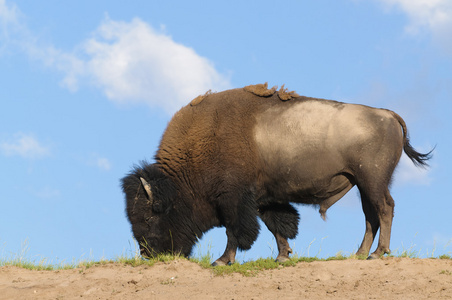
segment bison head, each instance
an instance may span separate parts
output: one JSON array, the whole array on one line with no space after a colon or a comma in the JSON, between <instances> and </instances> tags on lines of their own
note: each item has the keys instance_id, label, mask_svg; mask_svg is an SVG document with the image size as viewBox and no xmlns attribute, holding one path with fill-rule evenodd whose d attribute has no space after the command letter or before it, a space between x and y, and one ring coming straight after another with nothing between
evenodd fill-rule
<instances>
[{"instance_id":1,"label":"bison head","mask_svg":"<svg viewBox=\"0 0 452 300\"><path fill-rule=\"evenodd\" d=\"M186 217L188 211L178 209L180 196L172 181L163 174L155 165L143 164L143 167L137 167L127 176L122 179L122 187L126 197L126 210L128 218L132 226L133 233L140 246L141 255L150 257L160 253L169 253L180 254L188 256L195 241L191 241L188 233L183 231L188 229L184 221L191 219Z\"/></svg>"}]
</instances>

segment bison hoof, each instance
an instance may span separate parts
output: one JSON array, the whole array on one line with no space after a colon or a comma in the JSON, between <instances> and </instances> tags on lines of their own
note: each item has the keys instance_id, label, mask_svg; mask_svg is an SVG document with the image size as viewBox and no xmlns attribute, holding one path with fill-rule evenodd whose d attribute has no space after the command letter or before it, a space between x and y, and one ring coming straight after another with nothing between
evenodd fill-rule
<instances>
[{"instance_id":1,"label":"bison hoof","mask_svg":"<svg viewBox=\"0 0 452 300\"><path fill-rule=\"evenodd\" d=\"M210 265L214 267L218 266L222 266L227 265L223 262L221 261L216 261L214 262Z\"/></svg>"},{"instance_id":2,"label":"bison hoof","mask_svg":"<svg viewBox=\"0 0 452 300\"><path fill-rule=\"evenodd\" d=\"M219 266L233 265L232 264L231 262L228 262L227 264L224 262L220 260L218 260L214 262L210 265L214 267Z\"/></svg>"},{"instance_id":3,"label":"bison hoof","mask_svg":"<svg viewBox=\"0 0 452 300\"><path fill-rule=\"evenodd\" d=\"M376 254L370 254L372 255L368 256L367 260L372 260L381 258L380 257L380 256Z\"/></svg>"},{"instance_id":4,"label":"bison hoof","mask_svg":"<svg viewBox=\"0 0 452 300\"><path fill-rule=\"evenodd\" d=\"M275 261L279 263L284 263L291 260L290 259L289 257L279 256L281 257L277 257Z\"/></svg>"}]
</instances>

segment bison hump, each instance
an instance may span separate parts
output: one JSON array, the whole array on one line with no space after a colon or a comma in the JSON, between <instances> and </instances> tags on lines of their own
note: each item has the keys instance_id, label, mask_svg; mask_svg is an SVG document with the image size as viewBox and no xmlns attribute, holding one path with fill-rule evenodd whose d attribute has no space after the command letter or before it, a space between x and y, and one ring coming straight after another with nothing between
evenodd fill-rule
<instances>
[{"instance_id":1,"label":"bison hump","mask_svg":"<svg viewBox=\"0 0 452 300\"><path fill-rule=\"evenodd\" d=\"M284 88L284 86L283 84L278 92L278 97L283 101L291 100L292 98L301 97L294 91L288 91L288 89Z\"/></svg>"},{"instance_id":2,"label":"bison hump","mask_svg":"<svg viewBox=\"0 0 452 300\"><path fill-rule=\"evenodd\" d=\"M270 89L268 88L268 84L267 82L263 84L250 85L245 87L244 88L245 91L249 92L261 97L269 97L277 93L278 96L280 100L285 101L291 100L293 98L299 97L299 95L294 91L288 91L288 89L284 88L283 84L278 92L277 90L277 86L275 86Z\"/></svg>"},{"instance_id":3,"label":"bison hump","mask_svg":"<svg viewBox=\"0 0 452 300\"><path fill-rule=\"evenodd\" d=\"M250 85L245 87L244 86L244 90L248 92L252 93L258 96L264 97L268 97L274 95L277 89L277 86L275 86L270 89L268 89L268 84L267 82L263 84Z\"/></svg>"},{"instance_id":4,"label":"bison hump","mask_svg":"<svg viewBox=\"0 0 452 300\"><path fill-rule=\"evenodd\" d=\"M190 102L190 106L194 106L199 104L200 103L208 96L212 94L212 92L213 91L209 90L203 95L200 95L198 96Z\"/></svg>"}]
</instances>

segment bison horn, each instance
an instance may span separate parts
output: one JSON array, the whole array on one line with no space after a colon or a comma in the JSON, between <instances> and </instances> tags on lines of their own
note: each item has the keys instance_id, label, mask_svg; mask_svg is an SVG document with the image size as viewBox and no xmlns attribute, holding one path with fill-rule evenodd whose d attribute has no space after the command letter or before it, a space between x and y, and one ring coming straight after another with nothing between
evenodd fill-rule
<instances>
[{"instance_id":1,"label":"bison horn","mask_svg":"<svg viewBox=\"0 0 452 300\"><path fill-rule=\"evenodd\" d=\"M140 177L141 182L149 199L152 199L152 195L151 186L144 178Z\"/></svg>"}]
</instances>

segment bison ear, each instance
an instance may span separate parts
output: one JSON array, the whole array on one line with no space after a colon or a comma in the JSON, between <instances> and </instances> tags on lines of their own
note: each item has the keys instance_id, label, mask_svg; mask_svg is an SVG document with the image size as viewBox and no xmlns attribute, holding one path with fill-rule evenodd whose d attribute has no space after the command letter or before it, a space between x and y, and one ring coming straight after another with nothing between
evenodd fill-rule
<instances>
[{"instance_id":1,"label":"bison ear","mask_svg":"<svg viewBox=\"0 0 452 300\"><path fill-rule=\"evenodd\" d=\"M152 201L153 198L152 197L151 185L147 182L144 178L140 177L140 180L148 197L148 199Z\"/></svg>"}]
</instances>

